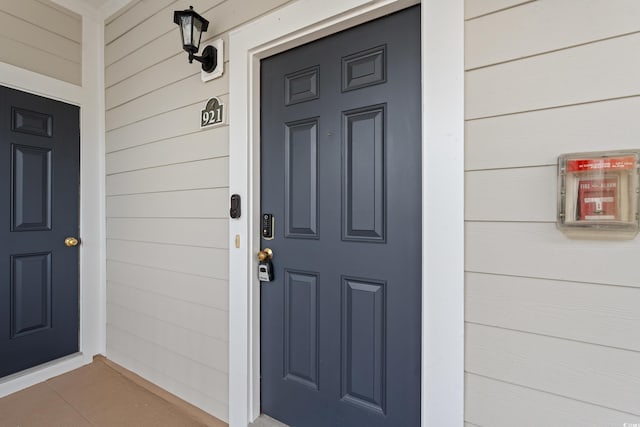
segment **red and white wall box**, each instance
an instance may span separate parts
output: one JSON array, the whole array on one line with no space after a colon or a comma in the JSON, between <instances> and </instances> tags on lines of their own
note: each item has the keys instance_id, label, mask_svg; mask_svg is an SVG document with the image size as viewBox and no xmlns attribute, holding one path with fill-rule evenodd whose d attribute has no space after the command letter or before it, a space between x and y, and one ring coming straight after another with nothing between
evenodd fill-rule
<instances>
[{"instance_id":1,"label":"red and white wall box","mask_svg":"<svg viewBox=\"0 0 640 427\"><path fill-rule=\"evenodd\" d=\"M562 154L558 159L558 208L557 225L569 238L618 240L616 239L633 239L640 229L639 204L640 179L638 174L640 150L624 150L622 151Z\"/></svg>"}]
</instances>

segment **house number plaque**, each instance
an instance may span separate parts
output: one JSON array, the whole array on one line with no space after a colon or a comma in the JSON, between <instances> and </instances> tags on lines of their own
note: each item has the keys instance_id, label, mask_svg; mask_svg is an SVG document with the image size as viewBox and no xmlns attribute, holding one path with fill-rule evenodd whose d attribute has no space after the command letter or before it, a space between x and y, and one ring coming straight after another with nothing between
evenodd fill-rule
<instances>
[{"instance_id":1,"label":"house number plaque","mask_svg":"<svg viewBox=\"0 0 640 427\"><path fill-rule=\"evenodd\" d=\"M209 99L205 107L201 112L201 120L200 127L203 128L211 126L219 125L224 123L224 106L218 97L214 97Z\"/></svg>"}]
</instances>

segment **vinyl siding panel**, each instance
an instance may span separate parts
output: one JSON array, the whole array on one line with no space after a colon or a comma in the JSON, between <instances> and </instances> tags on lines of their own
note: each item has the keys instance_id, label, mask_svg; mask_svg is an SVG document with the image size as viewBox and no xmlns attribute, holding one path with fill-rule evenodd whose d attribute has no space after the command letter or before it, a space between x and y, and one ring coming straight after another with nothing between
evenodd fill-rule
<instances>
[{"instance_id":1,"label":"vinyl siding panel","mask_svg":"<svg viewBox=\"0 0 640 427\"><path fill-rule=\"evenodd\" d=\"M47 1L25 0L18 2L4 2L0 7L0 61L51 77L78 85L82 83L81 73L82 69L81 59L82 49L82 22L81 17Z\"/></svg>"},{"instance_id":2,"label":"vinyl siding panel","mask_svg":"<svg viewBox=\"0 0 640 427\"><path fill-rule=\"evenodd\" d=\"M228 175L228 158L222 157L214 159L208 159L184 163L161 166L129 172L124 172L108 176L106 180L106 196L185 190L223 187Z\"/></svg>"},{"instance_id":3,"label":"vinyl siding panel","mask_svg":"<svg viewBox=\"0 0 640 427\"><path fill-rule=\"evenodd\" d=\"M640 60L631 53L640 50L640 33L592 43L565 50L551 52L546 54L484 68L468 71L466 75L466 119L472 119L598 101L640 95L640 82L636 77L640 71Z\"/></svg>"},{"instance_id":4,"label":"vinyl siding panel","mask_svg":"<svg viewBox=\"0 0 640 427\"><path fill-rule=\"evenodd\" d=\"M223 143L217 144L211 141L228 141L228 126L221 126L206 132L197 132L142 145L109 153L106 157L107 175L153 167L228 156L228 144Z\"/></svg>"},{"instance_id":5,"label":"vinyl siding panel","mask_svg":"<svg viewBox=\"0 0 640 427\"><path fill-rule=\"evenodd\" d=\"M106 210L107 218L215 218L226 219L228 212L227 204L228 192L227 188L166 192L117 196L107 197Z\"/></svg>"},{"instance_id":6,"label":"vinyl siding panel","mask_svg":"<svg viewBox=\"0 0 640 427\"><path fill-rule=\"evenodd\" d=\"M168 109L174 110L194 103L193 94L198 92L201 88L202 82L199 74L197 74L167 86L141 96L108 111L106 115L109 126L108 130L115 129L160 114ZM208 93L202 95L201 101L207 101L207 94L214 93L220 94L222 90L226 93L228 89L228 73L225 73L222 77L213 81L208 84ZM179 64L184 68L184 63Z\"/></svg>"},{"instance_id":7,"label":"vinyl siding panel","mask_svg":"<svg viewBox=\"0 0 640 427\"><path fill-rule=\"evenodd\" d=\"M170 110L143 120L106 132L106 152L108 153L175 137L182 137L188 134L195 133L211 134L210 141L211 145L228 145L228 141L221 139L216 127L204 130L200 129L200 112L205 107L204 99L176 110ZM219 97L225 105L228 105L228 96L224 95ZM198 93L193 95L195 99L200 98L202 94Z\"/></svg>"},{"instance_id":8,"label":"vinyl siding panel","mask_svg":"<svg viewBox=\"0 0 640 427\"><path fill-rule=\"evenodd\" d=\"M466 418L472 421L472 426L511 427L515 424L524 427L618 427L639 422L640 417L625 413L581 402L564 397L472 374L465 374L465 410Z\"/></svg>"},{"instance_id":9,"label":"vinyl siding panel","mask_svg":"<svg viewBox=\"0 0 640 427\"><path fill-rule=\"evenodd\" d=\"M466 273L466 284L465 316L467 321L472 323L514 329L542 335L550 335L599 345L640 351L640 310L640 288L617 286L604 286L597 284L478 273Z\"/></svg>"},{"instance_id":10,"label":"vinyl siding panel","mask_svg":"<svg viewBox=\"0 0 640 427\"><path fill-rule=\"evenodd\" d=\"M1 9L5 13L49 32L66 38L77 43L81 43L82 37L82 26L81 17L67 9L61 7L46 0L40 1L32 1L23 0L19 1L3 1Z\"/></svg>"},{"instance_id":11,"label":"vinyl siding panel","mask_svg":"<svg viewBox=\"0 0 640 427\"><path fill-rule=\"evenodd\" d=\"M640 282L632 268L639 258L639 248L637 240L627 241L573 240L566 238L556 227L554 223L506 222L470 222L466 223L466 267L468 271L581 282L634 287L640 287Z\"/></svg>"},{"instance_id":12,"label":"vinyl siding panel","mask_svg":"<svg viewBox=\"0 0 640 427\"><path fill-rule=\"evenodd\" d=\"M640 416L640 352L631 351L590 344L493 327L471 324L467 324L465 331L468 355L464 366L467 372L484 376L515 384L524 385L534 389L547 391L554 394Z\"/></svg>"},{"instance_id":13,"label":"vinyl siding panel","mask_svg":"<svg viewBox=\"0 0 640 427\"><path fill-rule=\"evenodd\" d=\"M108 281L143 291L159 294L175 300L195 303L223 310L227 310L228 302L228 290L227 283L220 279L211 279L207 277L155 268L132 264L127 262L107 261Z\"/></svg>"},{"instance_id":14,"label":"vinyl siding panel","mask_svg":"<svg viewBox=\"0 0 640 427\"><path fill-rule=\"evenodd\" d=\"M109 306L110 310L108 314L113 320L112 325L133 335L148 339L163 348L195 361L223 373L228 372L228 342L218 338L205 336L199 332L144 314L129 310L114 303ZM221 322L222 326L227 322Z\"/></svg>"},{"instance_id":15,"label":"vinyl siding panel","mask_svg":"<svg viewBox=\"0 0 640 427\"><path fill-rule=\"evenodd\" d=\"M193 274L223 280L228 279L228 254L226 250L222 249L140 242L109 239L107 243L107 249L110 254L110 260L126 262L143 266L165 269L172 271Z\"/></svg>"},{"instance_id":16,"label":"vinyl siding panel","mask_svg":"<svg viewBox=\"0 0 640 427\"><path fill-rule=\"evenodd\" d=\"M465 5L465 19L470 19L504 10L513 7L537 0L466 0Z\"/></svg>"},{"instance_id":17,"label":"vinyl siding panel","mask_svg":"<svg viewBox=\"0 0 640 427\"><path fill-rule=\"evenodd\" d=\"M213 245L219 245L219 249L228 249L228 225L225 219L187 218L108 218L107 227L110 238L121 240L137 241L151 243L161 243L190 246L209 247Z\"/></svg>"},{"instance_id":18,"label":"vinyl siding panel","mask_svg":"<svg viewBox=\"0 0 640 427\"><path fill-rule=\"evenodd\" d=\"M165 61L156 64L106 89L106 102L107 114L111 114L110 110L125 103L189 77L200 73L197 65L184 66L187 62L185 54L176 54ZM114 128L110 123L108 129Z\"/></svg>"},{"instance_id":19,"label":"vinyl siding panel","mask_svg":"<svg viewBox=\"0 0 640 427\"><path fill-rule=\"evenodd\" d=\"M552 8L543 1L536 1L479 19L467 22L465 40L466 45L465 66L470 69L568 48L639 31L640 25L636 18L640 13L640 3L634 0L616 0L613 8L610 2L599 0L582 0L577 8L575 0L555 0ZM504 36L504 28L518 28L508 37Z\"/></svg>"},{"instance_id":20,"label":"vinyl siding panel","mask_svg":"<svg viewBox=\"0 0 640 427\"><path fill-rule=\"evenodd\" d=\"M516 221L555 222L556 194L556 165L539 167L525 167L517 169L501 169L477 171L469 171L465 173L466 197L466 209L465 216L467 220L482 221ZM517 199L519 203L512 203Z\"/></svg>"},{"instance_id":21,"label":"vinyl siding panel","mask_svg":"<svg viewBox=\"0 0 640 427\"><path fill-rule=\"evenodd\" d=\"M107 20L105 29L107 240L107 357L223 420L228 418L228 263L229 254L228 215L229 136L227 123L214 128L200 129L200 113L209 97L218 96L228 108L228 74L233 65L226 62L224 76L206 83L201 82L199 64L189 64L180 44L178 28L173 23L173 11L191 6L211 22L209 33L204 33L202 46L217 38L228 40L227 32L283 4L286 0L248 1L195 0L191 1L136 1L121 13Z\"/></svg>"},{"instance_id":22,"label":"vinyl siding panel","mask_svg":"<svg viewBox=\"0 0 640 427\"><path fill-rule=\"evenodd\" d=\"M177 300L155 293L148 293L138 289L120 285L115 282L109 287L108 299L121 309L127 309L132 312L193 332L204 338L209 337L224 343L228 342L228 323L226 311L196 303ZM218 369L225 373L228 368L222 367ZM153 328L159 327L149 324Z\"/></svg>"},{"instance_id":23,"label":"vinyl siding panel","mask_svg":"<svg viewBox=\"0 0 640 427\"><path fill-rule=\"evenodd\" d=\"M170 4L175 2L175 0L157 0L153 1L144 1L132 2L126 7L107 19L105 22L104 40L107 45L133 28L140 23L147 20L152 16Z\"/></svg>"},{"instance_id":24,"label":"vinyl siding panel","mask_svg":"<svg viewBox=\"0 0 640 427\"><path fill-rule=\"evenodd\" d=\"M638 149L638 135L640 135L640 121L636 120L636 112L640 110L640 96L606 101L508 115L484 119L467 121L465 131L466 135L465 162L467 171L474 170L549 165L556 165L559 147L565 152L596 151L603 149L603 141L608 141L618 149Z\"/></svg>"},{"instance_id":25,"label":"vinyl siding panel","mask_svg":"<svg viewBox=\"0 0 640 427\"><path fill-rule=\"evenodd\" d=\"M465 278L466 362L465 421L475 426L498 427L516 424L528 426L613 426L640 422L640 312L640 286L634 266L640 256L640 241L569 240L556 228L557 158L561 153L639 148L637 111L640 107L640 88L635 77L640 69L638 55L640 8L635 1L608 2L575 0L516 2L466 0L466 138L465 145L466 211Z\"/></svg>"}]
</instances>

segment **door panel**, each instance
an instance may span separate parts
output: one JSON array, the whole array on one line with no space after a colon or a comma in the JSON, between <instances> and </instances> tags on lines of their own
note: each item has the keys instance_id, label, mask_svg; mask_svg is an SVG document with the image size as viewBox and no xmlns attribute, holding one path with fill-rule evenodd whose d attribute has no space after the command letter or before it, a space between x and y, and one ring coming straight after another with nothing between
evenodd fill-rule
<instances>
[{"instance_id":1,"label":"door panel","mask_svg":"<svg viewBox=\"0 0 640 427\"><path fill-rule=\"evenodd\" d=\"M51 327L51 253L11 256L11 276L10 280L11 288L11 339L17 338L21 335L46 329Z\"/></svg>"},{"instance_id":2,"label":"door panel","mask_svg":"<svg viewBox=\"0 0 640 427\"><path fill-rule=\"evenodd\" d=\"M70 105L0 86L0 165L0 235L0 353L0 377L8 375L78 351L78 249L65 247L64 238L78 236L79 197L79 108Z\"/></svg>"},{"instance_id":3,"label":"door panel","mask_svg":"<svg viewBox=\"0 0 640 427\"><path fill-rule=\"evenodd\" d=\"M372 241L385 241L384 229L386 214L385 174L384 163L385 156L384 141L385 105L380 105L343 113L344 144L343 187L343 240Z\"/></svg>"},{"instance_id":4,"label":"door panel","mask_svg":"<svg viewBox=\"0 0 640 427\"><path fill-rule=\"evenodd\" d=\"M266 59L262 61L261 156L261 212L275 214L275 238L262 244L273 248L274 281L261 284L261 338L262 412L295 427L358 426L420 426L421 270L421 233L420 10L417 6Z\"/></svg>"},{"instance_id":5,"label":"door panel","mask_svg":"<svg viewBox=\"0 0 640 427\"><path fill-rule=\"evenodd\" d=\"M319 333L318 326L318 275L314 273L285 271L284 320L284 354L285 378L296 381L314 389L318 389L318 339Z\"/></svg>"},{"instance_id":6,"label":"door panel","mask_svg":"<svg viewBox=\"0 0 640 427\"><path fill-rule=\"evenodd\" d=\"M11 144L11 173L12 187L11 196L12 232L23 231L50 230L51 216L51 149L35 147L22 146Z\"/></svg>"},{"instance_id":7,"label":"door panel","mask_svg":"<svg viewBox=\"0 0 640 427\"><path fill-rule=\"evenodd\" d=\"M286 125L285 156L285 221L288 238L317 238L318 197L317 164L317 140L318 124L317 120L311 120Z\"/></svg>"},{"instance_id":8,"label":"door panel","mask_svg":"<svg viewBox=\"0 0 640 427\"><path fill-rule=\"evenodd\" d=\"M386 313L385 284L354 278L343 278L342 289L342 354L342 395L344 400L357 404L378 412L384 415L385 382L386 324L385 317Z\"/></svg>"}]
</instances>

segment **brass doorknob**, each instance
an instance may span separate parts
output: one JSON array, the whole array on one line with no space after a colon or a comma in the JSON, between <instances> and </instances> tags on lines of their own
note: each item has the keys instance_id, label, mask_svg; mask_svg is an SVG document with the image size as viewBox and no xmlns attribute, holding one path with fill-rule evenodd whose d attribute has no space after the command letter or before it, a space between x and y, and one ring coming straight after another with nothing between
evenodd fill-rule
<instances>
[{"instance_id":1,"label":"brass doorknob","mask_svg":"<svg viewBox=\"0 0 640 427\"><path fill-rule=\"evenodd\" d=\"M264 249L258 252L257 257L260 262L261 262L272 259L273 257L273 251L269 248L264 248Z\"/></svg>"},{"instance_id":2,"label":"brass doorknob","mask_svg":"<svg viewBox=\"0 0 640 427\"><path fill-rule=\"evenodd\" d=\"M67 247L74 247L78 245L79 244L79 240L77 238L73 237L67 237L64 242Z\"/></svg>"}]
</instances>

